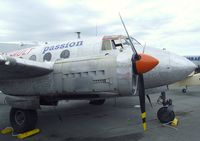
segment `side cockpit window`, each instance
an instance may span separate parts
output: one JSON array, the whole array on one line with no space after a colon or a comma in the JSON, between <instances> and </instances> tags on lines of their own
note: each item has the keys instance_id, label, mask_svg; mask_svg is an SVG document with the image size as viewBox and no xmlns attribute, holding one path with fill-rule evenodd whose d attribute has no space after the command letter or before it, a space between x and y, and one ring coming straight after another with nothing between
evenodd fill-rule
<instances>
[{"instance_id":1,"label":"side cockpit window","mask_svg":"<svg viewBox=\"0 0 200 141\"><path fill-rule=\"evenodd\" d=\"M102 45L102 50L111 50L112 49L111 42L110 40L103 40Z\"/></svg>"},{"instance_id":2,"label":"side cockpit window","mask_svg":"<svg viewBox=\"0 0 200 141\"><path fill-rule=\"evenodd\" d=\"M119 49L123 48L123 47L122 43L120 39L117 39L113 40L113 43L115 48L113 49Z\"/></svg>"},{"instance_id":3,"label":"side cockpit window","mask_svg":"<svg viewBox=\"0 0 200 141\"><path fill-rule=\"evenodd\" d=\"M118 49L124 48L123 47L123 45L121 40L122 36L104 36L102 46L102 50L110 50L115 49L113 50Z\"/></svg>"},{"instance_id":4,"label":"side cockpit window","mask_svg":"<svg viewBox=\"0 0 200 141\"><path fill-rule=\"evenodd\" d=\"M122 45L125 46L130 46L130 41L129 43L128 39L121 39Z\"/></svg>"}]
</instances>

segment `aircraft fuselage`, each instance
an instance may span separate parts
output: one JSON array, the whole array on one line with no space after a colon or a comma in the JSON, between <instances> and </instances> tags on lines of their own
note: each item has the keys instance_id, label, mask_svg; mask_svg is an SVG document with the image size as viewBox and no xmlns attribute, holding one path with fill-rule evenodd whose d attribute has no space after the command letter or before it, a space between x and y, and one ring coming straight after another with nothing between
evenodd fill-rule
<instances>
[{"instance_id":1,"label":"aircraft fuselage","mask_svg":"<svg viewBox=\"0 0 200 141\"><path fill-rule=\"evenodd\" d=\"M42 76L20 79L0 80L0 88L4 94L19 96L48 96L83 95L94 94L126 96L134 94L136 82L136 76L133 72L131 59L132 55L132 51L128 43L124 38L112 39L92 38L90 39L80 39L72 41L54 43L25 49L13 52L7 53L9 56L32 60L38 62L42 62L52 64L53 70L51 73ZM145 88L153 88L173 83L182 79L189 75L193 71L195 66L185 58L166 51L148 47L145 48L145 53L155 57L159 60L159 64L151 71L144 74ZM138 52L142 52L144 47L136 45L135 46Z\"/></svg>"}]
</instances>

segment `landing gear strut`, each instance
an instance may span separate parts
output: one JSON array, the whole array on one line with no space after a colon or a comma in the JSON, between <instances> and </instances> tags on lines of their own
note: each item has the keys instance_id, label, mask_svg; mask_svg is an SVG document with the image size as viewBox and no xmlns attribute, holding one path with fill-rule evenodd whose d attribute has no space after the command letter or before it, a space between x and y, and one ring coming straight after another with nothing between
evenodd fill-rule
<instances>
[{"instance_id":1,"label":"landing gear strut","mask_svg":"<svg viewBox=\"0 0 200 141\"><path fill-rule=\"evenodd\" d=\"M170 99L166 99L166 94L165 92L161 92L161 94L157 101L158 103L163 105L164 106L160 108L157 113L157 117L161 123L168 123L174 120L175 116L175 114L173 110L172 100Z\"/></svg>"},{"instance_id":2,"label":"landing gear strut","mask_svg":"<svg viewBox=\"0 0 200 141\"><path fill-rule=\"evenodd\" d=\"M10 121L11 125L13 128L15 132L20 133L32 130L33 129L34 129L37 122L37 111L35 110L27 110L16 108L11 108L10 115Z\"/></svg>"}]
</instances>

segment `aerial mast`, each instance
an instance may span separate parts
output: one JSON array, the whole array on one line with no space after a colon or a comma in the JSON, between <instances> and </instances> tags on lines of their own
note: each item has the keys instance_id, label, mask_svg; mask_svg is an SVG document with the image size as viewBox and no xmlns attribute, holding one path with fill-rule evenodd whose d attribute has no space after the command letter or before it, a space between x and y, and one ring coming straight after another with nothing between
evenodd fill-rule
<instances>
[{"instance_id":1,"label":"aerial mast","mask_svg":"<svg viewBox=\"0 0 200 141\"><path fill-rule=\"evenodd\" d=\"M77 35L78 39L80 39L80 36L81 32L75 32Z\"/></svg>"}]
</instances>

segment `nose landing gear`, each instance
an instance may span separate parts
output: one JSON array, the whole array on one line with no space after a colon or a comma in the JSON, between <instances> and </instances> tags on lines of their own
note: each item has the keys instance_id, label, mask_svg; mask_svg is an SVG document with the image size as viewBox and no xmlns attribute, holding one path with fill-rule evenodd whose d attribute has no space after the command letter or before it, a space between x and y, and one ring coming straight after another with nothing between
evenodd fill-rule
<instances>
[{"instance_id":1,"label":"nose landing gear","mask_svg":"<svg viewBox=\"0 0 200 141\"><path fill-rule=\"evenodd\" d=\"M166 99L166 94L165 92L161 92L161 94L157 101L158 104L162 104L164 106L160 108L157 113L157 117L161 123L169 123L173 121L175 117L175 114L173 110L172 100L170 99Z\"/></svg>"}]
</instances>

